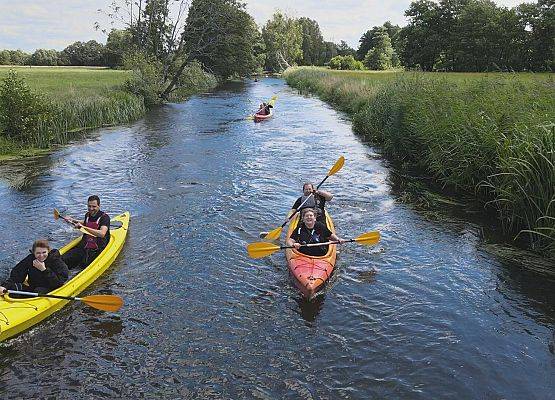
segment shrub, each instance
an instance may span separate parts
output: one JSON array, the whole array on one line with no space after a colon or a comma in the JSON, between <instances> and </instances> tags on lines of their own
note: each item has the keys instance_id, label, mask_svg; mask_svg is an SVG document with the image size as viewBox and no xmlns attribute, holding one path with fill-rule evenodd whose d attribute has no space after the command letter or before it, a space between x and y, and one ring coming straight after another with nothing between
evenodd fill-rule
<instances>
[{"instance_id":1,"label":"shrub","mask_svg":"<svg viewBox=\"0 0 555 400\"><path fill-rule=\"evenodd\" d=\"M21 142L36 143L40 131L42 135L48 135L52 132L48 129L49 123L53 117L53 109L50 103L41 95L32 91L23 79L18 76L17 72L11 70L3 81L0 91L0 125L1 133L6 137Z\"/></svg>"}]
</instances>

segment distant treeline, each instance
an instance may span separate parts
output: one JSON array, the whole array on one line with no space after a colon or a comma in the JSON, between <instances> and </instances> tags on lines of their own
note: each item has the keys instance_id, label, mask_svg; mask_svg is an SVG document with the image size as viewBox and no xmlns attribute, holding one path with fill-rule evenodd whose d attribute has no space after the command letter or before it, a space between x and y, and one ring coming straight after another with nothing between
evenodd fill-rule
<instances>
[{"instance_id":1,"label":"distant treeline","mask_svg":"<svg viewBox=\"0 0 555 400\"><path fill-rule=\"evenodd\" d=\"M263 69L279 72L292 65L328 65L334 69L360 69L383 70L398 68L432 71L553 71L555 67L555 0L539 0L534 3L524 3L513 8L499 7L491 0L418 0L411 3L405 14L410 22L403 27L388 22L370 29L361 36L358 49L353 49L344 41L337 43L324 40L318 22L309 18L292 18L278 11L259 29L243 7L230 0L213 0L195 1L190 9L193 15L199 10L227 7L238 13L216 28L200 25L195 32L184 31L180 37L166 19L169 12L168 0L145 0L138 13L126 29L110 31L105 46L93 40L86 42L75 42L61 51L40 49L29 55L17 49L0 51L0 64L31 65L83 65L117 67L123 63L124 53L131 49L140 50L157 58L185 51L193 38L203 41L202 50L194 57L210 71L225 78L229 75L259 71ZM226 32L223 38L226 42L221 48L210 44L210 35L215 38L222 30ZM217 55L203 54L211 47L222 52ZM239 36L233 30L238 23L243 31Z\"/></svg>"},{"instance_id":2,"label":"distant treeline","mask_svg":"<svg viewBox=\"0 0 555 400\"><path fill-rule=\"evenodd\" d=\"M20 50L0 50L0 65L23 65L46 66L100 66L115 67L119 65L123 54L126 36L125 31L117 30L113 30L108 37L106 45L99 43L94 40L84 42L78 41L68 46L63 51L58 51L54 49L39 49L31 54L26 53Z\"/></svg>"}]
</instances>

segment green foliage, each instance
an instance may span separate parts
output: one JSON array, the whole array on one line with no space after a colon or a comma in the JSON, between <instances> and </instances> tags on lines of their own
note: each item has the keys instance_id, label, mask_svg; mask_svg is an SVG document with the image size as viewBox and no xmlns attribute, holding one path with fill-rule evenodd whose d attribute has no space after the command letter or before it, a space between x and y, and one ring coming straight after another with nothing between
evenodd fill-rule
<instances>
[{"instance_id":1,"label":"green foliage","mask_svg":"<svg viewBox=\"0 0 555 400\"><path fill-rule=\"evenodd\" d=\"M30 55L20 50L0 50L0 65L25 65L30 56Z\"/></svg>"},{"instance_id":2,"label":"green foliage","mask_svg":"<svg viewBox=\"0 0 555 400\"><path fill-rule=\"evenodd\" d=\"M302 65L323 65L325 61L325 47L323 38L318 23L314 20L303 17L297 20L302 30L302 50L303 54L300 63Z\"/></svg>"},{"instance_id":3,"label":"green foliage","mask_svg":"<svg viewBox=\"0 0 555 400\"><path fill-rule=\"evenodd\" d=\"M27 89L22 88L25 83L18 82L14 87L20 87L18 91L11 89L10 94L1 98L12 103L14 98L25 98L24 102L17 101L18 108L32 114L32 129L26 128L23 138L0 134L0 155L8 153L27 154L29 148L47 148L56 143L68 143L80 130L135 120L145 114L144 100L120 89L130 72L80 68L27 68L19 67L17 73L19 81L23 76L29 86L44 93L39 96L32 92L30 97ZM0 114L15 119L15 123L20 124L24 119L16 118L13 109L5 106L3 101L0 107ZM6 80L15 81L10 77L11 71L0 69L0 75ZM40 100L37 106L34 100L33 94ZM26 94L17 96L13 92ZM48 110L44 113L40 113L43 108Z\"/></svg>"},{"instance_id":4,"label":"green foliage","mask_svg":"<svg viewBox=\"0 0 555 400\"><path fill-rule=\"evenodd\" d=\"M11 70L4 79L0 91L0 127L2 135L13 140L26 143L33 143L42 126L47 128L52 119L52 108L47 100L42 96L32 91L23 79L18 76L17 72ZM46 133L50 134L48 127Z\"/></svg>"},{"instance_id":5,"label":"green foliage","mask_svg":"<svg viewBox=\"0 0 555 400\"><path fill-rule=\"evenodd\" d=\"M285 15L278 11L273 16L262 28L262 34L267 50L266 69L279 72L301 60L303 55L302 48L303 37L301 27L298 22L294 19Z\"/></svg>"},{"instance_id":6,"label":"green foliage","mask_svg":"<svg viewBox=\"0 0 555 400\"><path fill-rule=\"evenodd\" d=\"M54 66L59 65L59 58L57 50L53 50L37 49L31 56L28 62L30 65L45 66Z\"/></svg>"},{"instance_id":7,"label":"green foliage","mask_svg":"<svg viewBox=\"0 0 555 400\"><path fill-rule=\"evenodd\" d=\"M214 75L207 72L203 69L201 64L197 61L193 61L184 69L179 78L178 84L169 97L169 100L174 101L181 101L196 93L203 92L213 88L218 84L218 80Z\"/></svg>"},{"instance_id":8,"label":"green foliage","mask_svg":"<svg viewBox=\"0 0 555 400\"><path fill-rule=\"evenodd\" d=\"M121 66L123 62L123 57L126 52L132 52L134 47L132 34L130 30L122 30L112 29L109 34L107 40L104 53L105 61L105 65L113 68Z\"/></svg>"},{"instance_id":9,"label":"green foliage","mask_svg":"<svg viewBox=\"0 0 555 400\"><path fill-rule=\"evenodd\" d=\"M363 63L357 60L351 55L346 56L336 56L331 59L328 66L332 69L351 70L363 70Z\"/></svg>"},{"instance_id":10,"label":"green foliage","mask_svg":"<svg viewBox=\"0 0 555 400\"><path fill-rule=\"evenodd\" d=\"M456 71L518 70L550 71L555 65L555 8L552 0L539 0L536 4L524 3L512 9L497 6L494 2L487 0L442 0L438 3L428 0L413 1L405 14L410 23L400 31L398 45L392 46L400 54L403 65L414 69Z\"/></svg>"},{"instance_id":11,"label":"green foliage","mask_svg":"<svg viewBox=\"0 0 555 400\"><path fill-rule=\"evenodd\" d=\"M375 70L387 70L393 68L392 60L394 52L388 33L384 28L382 28L376 32L374 36L374 42L373 47L369 50L364 59L364 64L368 69Z\"/></svg>"},{"instance_id":12,"label":"green foliage","mask_svg":"<svg viewBox=\"0 0 555 400\"><path fill-rule=\"evenodd\" d=\"M101 44L93 40L86 42L82 42L78 41L66 47L62 52L69 62L69 65L78 66L100 66L104 65L104 45Z\"/></svg>"},{"instance_id":13,"label":"green foliage","mask_svg":"<svg viewBox=\"0 0 555 400\"><path fill-rule=\"evenodd\" d=\"M139 52L129 53L124 55L122 63L123 68L127 70L131 70L131 77L125 82L125 89L134 94L143 98L146 106L158 105L162 102L161 94L164 89L164 73L162 63L152 56L148 56Z\"/></svg>"},{"instance_id":14,"label":"green foliage","mask_svg":"<svg viewBox=\"0 0 555 400\"><path fill-rule=\"evenodd\" d=\"M245 11L243 5L233 0L192 0L183 35L185 39L185 48L190 60L195 59L202 63L205 67L216 75L226 79L231 76L245 76L256 70L259 60L255 55L254 48L256 44L260 40L256 25L252 17Z\"/></svg>"},{"instance_id":15,"label":"green foliage","mask_svg":"<svg viewBox=\"0 0 555 400\"><path fill-rule=\"evenodd\" d=\"M288 83L303 90L314 92L352 115L355 130L380 145L387 155L398 162L416 166L426 171L444 185L460 191L475 193L490 207L495 207L504 230L527 242L530 247L555 257L555 88L549 79L531 76L497 75L493 77L474 77L470 75L433 75L422 73L356 73L302 68L293 70L286 75Z\"/></svg>"},{"instance_id":16,"label":"green foliage","mask_svg":"<svg viewBox=\"0 0 555 400\"><path fill-rule=\"evenodd\" d=\"M341 40L340 44L336 46L338 55L345 56L350 55L354 57L356 56L356 51L352 48L343 40Z\"/></svg>"}]
</instances>

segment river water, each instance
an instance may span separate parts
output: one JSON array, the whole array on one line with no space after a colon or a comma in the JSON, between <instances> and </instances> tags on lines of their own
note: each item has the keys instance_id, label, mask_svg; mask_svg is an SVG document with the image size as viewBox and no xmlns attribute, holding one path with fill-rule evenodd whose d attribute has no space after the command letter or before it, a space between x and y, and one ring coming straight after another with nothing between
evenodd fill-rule
<instances>
[{"instance_id":1,"label":"river water","mask_svg":"<svg viewBox=\"0 0 555 400\"><path fill-rule=\"evenodd\" d=\"M100 194L103 209L113 215L129 209L132 216L128 240L116 263L84 293L118 293L126 304L119 313L107 313L72 303L45 322L0 346L0 398L49 398L358 399L381 398L418 399L555 399L555 358L553 347L555 319L555 280L526 271L488 251L481 234L485 225L455 215L437 220L427 218L397 198L391 183L391 170L374 149L353 134L349 120L317 99L299 95L280 80L268 78L257 83L233 83L210 93L154 110L142 120L126 126L100 130L43 158L2 164L0 186L0 272L3 278L37 237L47 237L59 248L75 234L51 216L55 206L74 216L83 215L88 194ZM341 154L346 157L345 167L322 186L336 196L328 205L340 236L350 238L371 230L380 230L383 239L375 248L348 244L341 249L335 274L324 295L310 304L303 301L289 279L283 252L258 260L249 259L244 246L258 240L258 232L279 226L306 179L319 183ZM257 124L244 119L262 101L278 94L275 118Z\"/></svg>"}]
</instances>

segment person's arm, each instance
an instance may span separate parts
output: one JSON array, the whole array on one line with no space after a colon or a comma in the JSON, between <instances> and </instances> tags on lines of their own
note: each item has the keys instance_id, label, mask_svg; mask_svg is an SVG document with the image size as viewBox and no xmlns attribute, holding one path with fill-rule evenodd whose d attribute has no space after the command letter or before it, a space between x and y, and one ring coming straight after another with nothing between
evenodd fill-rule
<instances>
[{"instance_id":1,"label":"person's arm","mask_svg":"<svg viewBox=\"0 0 555 400\"><path fill-rule=\"evenodd\" d=\"M10 273L10 277L3 283L1 287L7 290L23 290L23 283L28 273L28 257L27 257L21 261L14 267Z\"/></svg>"},{"instance_id":2,"label":"person's arm","mask_svg":"<svg viewBox=\"0 0 555 400\"><path fill-rule=\"evenodd\" d=\"M54 259L43 273L49 285L49 288L55 289L61 287L68 279L69 272L67 266L60 256Z\"/></svg>"},{"instance_id":3,"label":"person's arm","mask_svg":"<svg viewBox=\"0 0 555 400\"><path fill-rule=\"evenodd\" d=\"M94 236L97 237L104 238L109 229L110 221L109 217L105 214L105 215L101 217L101 219L100 224L101 224L99 229L94 229L86 226L80 223L76 224L76 228L78 229L83 228Z\"/></svg>"},{"instance_id":4,"label":"person's arm","mask_svg":"<svg viewBox=\"0 0 555 400\"><path fill-rule=\"evenodd\" d=\"M298 236L296 232L294 232L291 236L291 237L286 240L286 244L289 246L293 246L294 247L298 250L300 248L301 244L296 241L298 238Z\"/></svg>"},{"instance_id":5,"label":"person's arm","mask_svg":"<svg viewBox=\"0 0 555 400\"><path fill-rule=\"evenodd\" d=\"M336 241L341 243L342 244L346 242L346 240L341 238L335 234L332 233L329 237L330 241Z\"/></svg>"},{"instance_id":6,"label":"person's arm","mask_svg":"<svg viewBox=\"0 0 555 400\"><path fill-rule=\"evenodd\" d=\"M291 210L288 215L288 219L293 213L296 213L301 204L301 197L299 197L295 202L292 207Z\"/></svg>"},{"instance_id":7,"label":"person's arm","mask_svg":"<svg viewBox=\"0 0 555 400\"><path fill-rule=\"evenodd\" d=\"M315 193L316 194L322 197L327 201L330 201L333 197L333 195L329 192L322 190L316 190Z\"/></svg>"}]
</instances>

